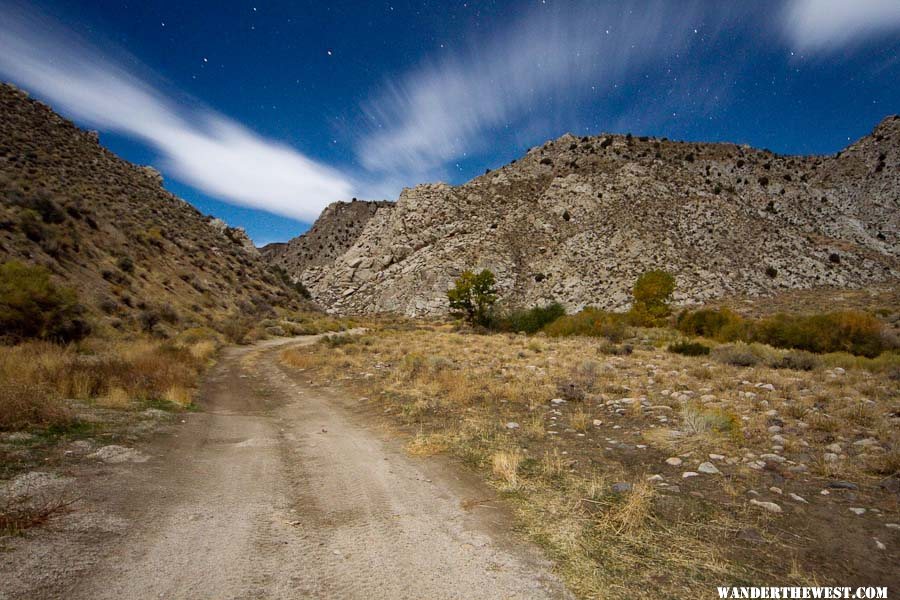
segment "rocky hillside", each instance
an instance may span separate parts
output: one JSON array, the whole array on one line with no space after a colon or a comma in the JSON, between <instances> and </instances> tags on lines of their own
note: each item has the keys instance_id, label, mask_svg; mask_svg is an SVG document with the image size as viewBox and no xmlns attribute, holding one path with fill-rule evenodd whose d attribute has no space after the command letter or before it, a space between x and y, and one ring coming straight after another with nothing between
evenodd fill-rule
<instances>
[{"instance_id":1,"label":"rocky hillside","mask_svg":"<svg viewBox=\"0 0 900 600\"><path fill-rule=\"evenodd\" d=\"M273 275L244 232L203 214L161 187L162 178L153 168L130 165L99 145L97 135L83 131L13 86L0 85L0 262L15 259L48 267L59 281L75 288L95 323L128 331L153 324L158 330L195 325L206 325L233 314L267 312L271 306L302 307L298 294Z\"/></svg>"},{"instance_id":2,"label":"rocky hillside","mask_svg":"<svg viewBox=\"0 0 900 600\"><path fill-rule=\"evenodd\" d=\"M724 296L756 296L826 286L853 288L900 278L897 236L900 214L900 117L888 117L869 135L834 156L786 156L728 143L696 143L617 135L578 138L568 134L529 151L523 158L457 187L441 184L405 189L393 207L382 206L363 224L351 245L343 237L332 245L342 253L317 263L280 256L281 263L310 290L314 298L334 311L362 312L391 311L412 315L439 314L447 309L445 291L462 269L487 267L496 273L506 304L529 305L558 300L573 310L590 304L614 310L628 305L630 288L640 272L661 267L676 275L679 303L703 302ZM343 212L329 207L313 230L323 232L338 228L327 223ZM288 247L331 247L318 232L313 243L294 239Z\"/></svg>"},{"instance_id":3,"label":"rocky hillside","mask_svg":"<svg viewBox=\"0 0 900 600\"><path fill-rule=\"evenodd\" d=\"M368 222L380 209L389 209L394 203L383 201L361 201L354 199L350 202L336 202L326 207L312 228L303 235L284 243L269 244L261 249L263 256L269 261L295 273L300 273L311 267L322 267L330 265L353 245Z\"/></svg>"}]
</instances>

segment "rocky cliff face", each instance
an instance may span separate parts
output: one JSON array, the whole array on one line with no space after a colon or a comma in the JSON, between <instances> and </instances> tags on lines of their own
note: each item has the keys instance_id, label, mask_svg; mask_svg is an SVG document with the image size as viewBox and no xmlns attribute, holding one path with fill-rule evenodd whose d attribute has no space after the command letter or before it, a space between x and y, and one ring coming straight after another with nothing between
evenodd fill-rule
<instances>
[{"instance_id":1,"label":"rocky cliff face","mask_svg":"<svg viewBox=\"0 0 900 600\"><path fill-rule=\"evenodd\" d=\"M269 244L261 249L263 255L269 262L278 265L295 274L301 273L312 267L320 268L329 266L353 245L370 219L380 210L386 211L393 207L394 203L381 201L360 201L355 199L350 202L335 202L326 207L311 229L304 234L285 243Z\"/></svg>"},{"instance_id":2,"label":"rocky cliff face","mask_svg":"<svg viewBox=\"0 0 900 600\"><path fill-rule=\"evenodd\" d=\"M210 323L229 314L253 312L274 305L302 307L302 300L271 272L242 229L228 227L224 222L208 217L161 187L162 177L154 168L133 166L100 146L96 133L85 132L13 86L0 84L0 262L13 259L46 266L60 282L75 287L96 323L104 323L119 329L138 329L142 313L154 312L169 321L177 320L180 327Z\"/></svg>"},{"instance_id":3,"label":"rocky cliff face","mask_svg":"<svg viewBox=\"0 0 900 600\"><path fill-rule=\"evenodd\" d=\"M529 305L557 300L574 310L589 304L616 310L628 306L630 287L641 272L661 267L675 274L679 303L703 302L722 296L761 296L789 289L825 286L856 287L899 278L898 233L900 219L900 117L888 117L869 135L835 156L783 156L745 146L683 142L615 135L576 138L570 134L530 150L522 159L457 187L437 183L404 190L394 208L374 211L349 245L345 237L333 245L339 252L316 264L309 258L299 261L284 257L282 264L305 284L317 300L334 311L365 312L391 311L411 315L442 314L447 308L445 291L462 270L488 268L495 272L506 304ZM314 228L322 232L336 211L328 209ZM317 235L314 247L330 247L327 236ZM315 249L301 238L290 243L305 248L315 255Z\"/></svg>"}]
</instances>

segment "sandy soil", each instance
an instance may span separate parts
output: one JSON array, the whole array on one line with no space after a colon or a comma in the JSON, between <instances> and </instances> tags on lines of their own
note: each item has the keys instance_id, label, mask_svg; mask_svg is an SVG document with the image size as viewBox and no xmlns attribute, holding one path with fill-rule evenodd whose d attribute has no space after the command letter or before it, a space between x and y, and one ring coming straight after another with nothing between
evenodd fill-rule
<instances>
[{"instance_id":1,"label":"sandy soil","mask_svg":"<svg viewBox=\"0 0 900 600\"><path fill-rule=\"evenodd\" d=\"M281 341L227 350L203 386L199 410L134 450L146 462L90 460L63 479L47 479L80 497L75 510L24 536L0 540L0 598L168 598L550 598L569 597L539 552L510 530L511 519L500 504L487 501L493 493L456 467L443 461L414 459L404 454L396 441L374 430L354 408L358 400L307 383L305 374L277 365Z\"/></svg>"}]
</instances>

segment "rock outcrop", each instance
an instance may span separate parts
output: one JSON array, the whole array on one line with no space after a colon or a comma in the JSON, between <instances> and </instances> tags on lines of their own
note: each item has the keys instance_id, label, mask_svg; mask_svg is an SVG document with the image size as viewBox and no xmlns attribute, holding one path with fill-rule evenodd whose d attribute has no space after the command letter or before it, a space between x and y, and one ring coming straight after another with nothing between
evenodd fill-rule
<instances>
[{"instance_id":1,"label":"rock outcrop","mask_svg":"<svg viewBox=\"0 0 900 600\"><path fill-rule=\"evenodd\" d=\"M628 306L631 286L642 271L661 267L675 274L677 285L676 300L685 305L727 296L763 296L783 291L828 286L853 288L900 278L898 235L900 219L900 117L886 118L872 133L834 156L786 156L728 143L698 143L616 135L578 138L569 134L531 150L521 159L456 187L443 184L423 185L404 190L396 204L352 209L346 204L331 205L308 233L266 254L304 283L318 302L336 312L394 312L409 315L434 315L447 311L446 290L463 269L488 268L495 272L505 304L525 306L560 300L570 311L590 304L615 310ZM365 212L352 228L344 227L343 215Z\"/></svg>"}]
</instances>

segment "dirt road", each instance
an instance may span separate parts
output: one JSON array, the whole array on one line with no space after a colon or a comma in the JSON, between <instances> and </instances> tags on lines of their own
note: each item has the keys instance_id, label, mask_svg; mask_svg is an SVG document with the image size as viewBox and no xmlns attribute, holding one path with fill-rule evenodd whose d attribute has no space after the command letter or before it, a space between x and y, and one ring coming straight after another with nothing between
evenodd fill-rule
<instances>
[{"instance_id":1,"label":"dirt road","mask_svg":"<svg viewBox=\"0 0 900 600\"><path fill-rule=\"evenodd\" d=\"M13 561L0 569L0 598L64 598L73 599L180 598L555 598L567 596L536 550L509 531L509 516L494 502L465 511L464 502L492 496L491 492L443 461L411 459L389 437L372 429L353 408L358 400L307 383L304 374L278 365L280 346L269 342L250 348L228 349L203 386L199 411L184 416L185 422L137 449L151 458L145 462L106 465L84 481L83 508L71 516L72 522L12 543L3 556Z\"/></svg>"}]
</instances>

